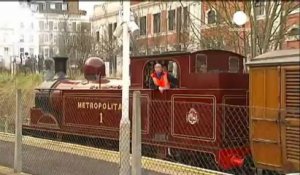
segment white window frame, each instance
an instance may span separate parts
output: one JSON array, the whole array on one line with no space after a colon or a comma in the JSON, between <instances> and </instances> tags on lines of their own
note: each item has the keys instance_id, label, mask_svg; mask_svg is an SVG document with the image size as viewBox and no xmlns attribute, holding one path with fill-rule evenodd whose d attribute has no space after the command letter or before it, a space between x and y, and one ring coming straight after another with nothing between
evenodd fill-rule
<instances>
[{"instance_id":1,"label":"white window frame","mask_svg":"<svg viewBox=\"0 0 300 175\"><path fill-rule=\"evenodd\" d=\"M63 4L62 2L62 10L64 11L68 10L68 5L65 1Z\"/></svg>"}]
</instances>

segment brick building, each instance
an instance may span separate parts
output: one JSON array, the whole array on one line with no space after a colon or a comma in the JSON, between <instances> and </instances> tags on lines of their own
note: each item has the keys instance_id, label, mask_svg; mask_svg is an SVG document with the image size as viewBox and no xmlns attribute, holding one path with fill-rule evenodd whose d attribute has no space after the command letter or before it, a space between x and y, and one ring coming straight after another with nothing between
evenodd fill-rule
<instances>
[{"instance_id":1,"label":"brick building","mask_svg":"<svg viewBox=\"0 0 300 175\"><path fill-rule=\"evenodd\" d=\"M194 45L190 43L191 32L189 29L189 23L192 22L199 26L201 24L194 18L200 18L200 2L189 1L175 2L167 1L169 2L147 1L131 1L131 7L135 21L140 27L139 35L134 39L132 39L131 48L131 54L136 55L155 54L170 51L181 51L193 49ZM92 31L98 46L99 54L105 59L110 60L112 73L119 75L121 74L121 62L120 51L115 48L118 48L116 38L112 35L117 26L119 10L121 6L121 2L107 2L100 5L95 5L93 16L91 19L92 23ZM194 16L190 17L189 13L193 13Z\"/></svg>"},{"instance_id":2,"label":"brick building","mask_svg":"<svg viewBox=\"0 0 300 175\"><path fill-rule=\"evenodd\" d=\"M206 49L215 48L230 50L243 54L251 55L251 45L257 45L257 54L275 49L285 49L300 48L300 26L299 28L300 9L299 2L289 2L283 1L279 2L255 1L248 1L228 2L218 1L214 2L204 1L201 6L202 11L201 26L202 48ZM251 18L244 26L240 27L236 25L232 22L232 15L239 10L243 10ZM269 47L264 47L265 42ZM255 28L256 35L253 34ZM254 36L259 39L254 40ZM294 9L290 11L289 9Z\"/></svg>"},{"instance_id":3,"label":"brick building","mask_svg":"<svg viewBox=\"0 0 300 175\"><path fill-rule=\"evenodd\" d=\"M246 13L253 16L254 10L257 16L257 25L262 27L266 19L266 1L239 1L235 2L219 1L145 1L132 1L131 6L136 22L140 26L139 36L132 40L131 47L131 55L138 55L156 54L171 51L181 51L203 49L223 49L249 55L252 51L251 45L258 45L258 43L264 36L265 32L263 27L257 28L261 35L256 35L261 39L256 41L256 43L252 43L250 34L252 29L254 28L253 23L249 22L242 28L233 24L232 19L234 12L245 9ZM121 63L120 50L115 49L118 48L116 38L112 35L118 23L118 12L121 6L121 2L107 2L100 5L95 5L92 20L92 32L98 44L99 54L112 63L111 69L116 69L120 75L121 67ZM274 49L299 48L299 8L288 14L286 25L288 33L280 38L284 41L280 46L272 46L266 49ZM283 21L279 18L275 18L270 29L271 33L277 32L283 25ZM246 7L246 3L255 5L248 13ZM212 2L225 2L227 6L220 4L212 7ZM275 14L281 14L280 6ZM277 37L274 35L267 40L272 40ZM266 48L257 48L260 52ZM274 45L270 41L269 45Z\"/></svg>"}]
</instances>

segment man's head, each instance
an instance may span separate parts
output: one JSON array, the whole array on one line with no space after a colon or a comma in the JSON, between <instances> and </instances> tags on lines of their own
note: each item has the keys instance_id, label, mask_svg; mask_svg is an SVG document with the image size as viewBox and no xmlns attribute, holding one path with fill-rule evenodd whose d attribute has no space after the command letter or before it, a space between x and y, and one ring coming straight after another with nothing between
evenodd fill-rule
<instances>
[{"instance_id":1,"label":"man's head","mask_svg":"<svg viewBox=\"0 0 300 175\"><path fill-rule=\"evenodd\" d=\"M156 63L154 67L155 72L157 73L161 73L163 69L162 70L162 65L160 63Z\"/></svg>"}]
</instances>

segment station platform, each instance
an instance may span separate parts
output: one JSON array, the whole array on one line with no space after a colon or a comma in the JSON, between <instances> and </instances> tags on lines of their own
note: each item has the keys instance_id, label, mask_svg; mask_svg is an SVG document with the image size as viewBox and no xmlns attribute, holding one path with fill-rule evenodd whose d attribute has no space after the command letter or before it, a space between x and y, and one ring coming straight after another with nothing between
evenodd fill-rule
<instances>
[{"instance_id":1,"label":"station platform","mask_svg":"<svg viewBox=\"0 0 300 175\"><path fill-rule=\"evenodd\" d=\"M0 165L0 175L29 175L31 174L23 173L14 173L14 170L10 168L3 166Z\"/></svg>"}]
</instances>

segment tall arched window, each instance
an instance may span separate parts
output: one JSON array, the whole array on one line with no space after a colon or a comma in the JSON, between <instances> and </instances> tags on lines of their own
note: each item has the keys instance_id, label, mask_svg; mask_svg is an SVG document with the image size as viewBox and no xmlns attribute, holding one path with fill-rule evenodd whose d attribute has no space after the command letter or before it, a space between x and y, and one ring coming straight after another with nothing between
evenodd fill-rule
<instances>
[{"instance_id":1,"label":"tall arched window","mask_svg":"<svg viewBox=\"0 0 300 175\"><path fill-rule=\"evenodd\" d=\"M209 10L207 13L207 24L215 24L217 19L216 11L214 10Z\"/></svg>"}]
</instances>

